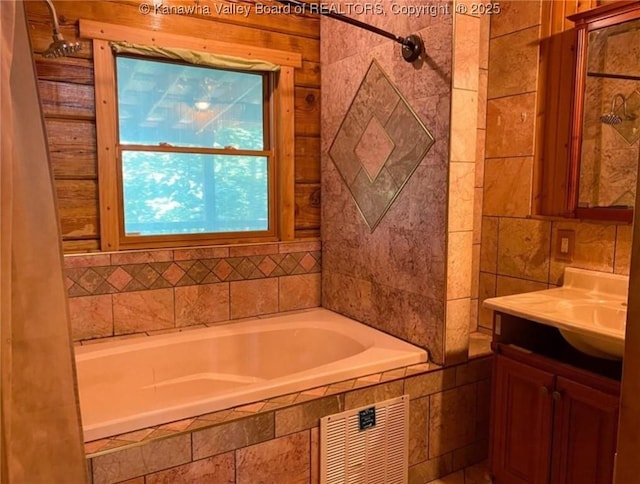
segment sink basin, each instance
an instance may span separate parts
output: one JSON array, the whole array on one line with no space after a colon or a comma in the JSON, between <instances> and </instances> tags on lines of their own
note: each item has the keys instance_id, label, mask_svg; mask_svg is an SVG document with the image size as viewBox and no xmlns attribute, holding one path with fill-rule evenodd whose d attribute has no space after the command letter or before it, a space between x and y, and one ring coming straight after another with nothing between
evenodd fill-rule
<instances>
[{"instance_id":1,"label":"sink basin","mask_svg":"<svg viewBox=\"0 0 640 484\"><path fill-rule=\"evenodd\" d=\"M624 352L624 340L598 339L597 336L587 335L583 333L560 329L560 333L567 342L576 349L591 356L608 359L622 359Z\"/></svg>"},{"instance_id":2,"label":"sink basin","mask_svg":"<svg viewBox=\"0 0 640 484\"><path fill-rule=\"evenodd\" d=\"M602 358L622 358L624 350L624 336L626 321L626 308L622 303L615 305L598 302L570 304L564 311L566 318L581 326L572 330L559 328L561 334L573 347L585 353ZM598 328L602 328L620 334L622 338L610 338L611 334L599 335Z\"/></svg>"},{"instance_id":3,"label":"sink basin","mask_svg":"<svg viewBox=\"0 0 640 484\"><path fill-rule=\"evenodd\" d=\"M484 303L486 307L557 328L568 343L581 352L601 358L622 359L624 350L624 339L627 313L626 308L628 277L624 276L570 268L565 268L564 286L559 288L487 299Z\"/></svg>"},{"instance_id":4,"label":"sink basin","mask_svg":"<svg viewBox=\"0 0 640 484\"><path fill-rule=\"evenodd\" d=\"M622 307L614 307L598 304L576 304L568 308L567 312L569 318L587 325L593 326L597 326L613 330L624 331L626 322L626 308Z\"/></svg>"}]
</instances>

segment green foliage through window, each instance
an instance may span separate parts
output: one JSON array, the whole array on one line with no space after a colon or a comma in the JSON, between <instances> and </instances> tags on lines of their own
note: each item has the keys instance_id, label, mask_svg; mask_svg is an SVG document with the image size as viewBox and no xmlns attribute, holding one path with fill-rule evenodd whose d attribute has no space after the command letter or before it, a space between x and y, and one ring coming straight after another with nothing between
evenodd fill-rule
<instances>
[{"instance_id":1,"label":"green foliage through window","mask_svg":"<svg viewBox=\"0 0 640 484\"><path fill-rule=\"evenodd\" d=\"M117 57L118 114L125 235L133 236L265 231L269 229L269 157L266 128L264 121L264 75L239 72L128 57Z\"/></svg>"}]
</instances>

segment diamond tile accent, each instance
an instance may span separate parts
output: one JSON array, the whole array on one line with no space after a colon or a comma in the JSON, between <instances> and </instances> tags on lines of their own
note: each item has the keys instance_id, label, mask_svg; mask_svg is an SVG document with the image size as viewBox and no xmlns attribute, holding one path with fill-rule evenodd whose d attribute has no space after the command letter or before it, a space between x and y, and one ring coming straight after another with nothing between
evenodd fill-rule
<instances>
[{"instance_id":1,"label":"diamond tile accent","mask_svg":"<svg viewBox=\"0 0 640 484\"><path fill-rule=\"evenodd\" d=\"M240 273L235 270L231 270L233 271L227 277L227 281L245 280L243 279L245 279Z\"/></svg>"},{"instance_id":2,"label":"diamond tile accent","mask_svg":"<svg viewBox=\"0 0 640 484\"><path fill-rule=\"evenodd\" d=\"M197 282L201 282L206 276L209 272L209 269L203 264L199 261L195 261L197 262L186 272L193 280Z\"/></svg>"},{"instance_id":3,"label":"diamond tile accent","mask_svg":"<svg viewBox=\"0 0 640 484\"><path fill-rule=\"evenodd\" d=\"M203 284L217 283L221 281L220 280L217 275L212 272L211 272L200 282Z\"/></svg>"},{"instance_id":4,"label":"diamond tile accent","mask_svg":"<svg viewBox=\"0 0 640 484\"><path fill-rule=\"evenodd\" d=\"M248 279L260 279L265 277L263 273L256 267L253 270L249 275L247 278Z\"/></svg>"},{"instance_id":5,"label":"diamond tile accent","mask_svg":"<svg viewBox=\"0 0 640 484\"><path fill-rule=\"evenodd\" d=\"M150 286L150 289L154 289L167 288L173 287L174 285L162 277L158 277L154 283Z\"/></svg>"},{"instance_id":6,"label":"diamond tile accent","mask_svg":"<svg viewBox=\"0 0 640 484\"><path fill-rule=\"evenodd\" d=\"M354 150L356 155L362 164L371 182L373 183L395 147L395 145L386 133L385 129L374 115L370 120L366 128Z\"/></svg>"},{"instance_id":7,"label":"diamond tile accent","mask_svg":"<svg viewBox=\"0 0 640 484\"><path fill-rule=\"evenodd\" d=\"M247 258L246 258L236 267L237 271L245 278L249 278L250 276L256 268L256 267L253 262L252 262Z\"/></svg>"},{"instance_id":8,"label":"diamond tile accent","mask_svg":"<svg viewBox=\"0 0 640 484\"><path fill-rule=\"evenodd\" d=\"M244 260L244 258L242 257L232 257L225 259L235 270Z\"/></svg>"},{"instance_id":9,"label":"diamond tile accent","mask_svg":"<svg viewBox=\"0 0 640 484\"><path fill-rule=\"evenodd\" d=\"M149 264L154 270L160 274L161 274L165 271L173 264L175 263L172 262L151 262L153 263L149 263Z\"/></svg>"},{"instance_id":10,"label":"diamond tile accent","mask_svg":"<svg viewBox=\"0 0 640 484\"><path fill-rule=\"evenodd\" d=\"M262 261L258 266L258 268L265 276L269 276L275 268L276 264L271 257L265 257Z\"/></svg>"},{"instance_id":11,"label":"diamond tile accent","mask_svg":"<svg viewBox=\"0 0 640 484\"><path fill-rule=\"evenodd\" d=\"M224 281L229 275L233 270L233 269L225 260L221 260L215 267L213 271L220 279Z\"/></svg>"},{"instance_id":12,"label":"diamond tile accent","mask_svg":"<svg viewBox=\"0 0 640 484\"><path fill-rule=\"evenodd\" d=\"M149 287L158 279L159 275L150 265L146 264L141 268L139 269L135 275L135 279L139 282L145 287Z\"/></svg>"},{"instance_id":13,"label":"diamond tile accent","mask_svg":"<svg viewBox=\"0 0 640 484\"><path fill-rule=\"evenodd\" d=\"M188 275L186 273L175 285L178 287L185 286L194 285L198 284Z\"/></svg>"},{"instance_id":14,"label":"diamond tile accent","mask_svg":"<svg viewBox=\"0 0 640 484\"><path fill-rule=\"evenodd\" d=\"M290 273L295 269L297 265L297 261L296 260L292 254L287 254L284 259L280 262L279 266L286 272L284 273Z\"/></svg>"},{"instance_id":15,"label":"diamond tile accent","mask_svg":"<svg viewBox=\"0 0 640 484\"><path fill-rule=\"evenodd\" d=\"M283 268L278 265L272 272L270 275L270 277L277 277L289 274L283 269Z\"/></svg>"},{"instance_id":16,"label":"diamond tile accent","mask_svg":"<svg viewBox=\"0 0 640 484\"><path fill-rule=\"evenodd\" d=\"M113 274L118 267L119 266L95 266L91 268L94 271L104 278L107 279Z\"/></svg>"},{"instance_id":17,"label":"diamond tile accent","mask_svg":"<svg viewBox=\"0 0 640 484\"><path fill-rule=\"evenodd\" d=\"M127 292L143 290L147 288L145 285L136 279L133 279L125 288L123 292Z\"/></svg>"},{"instance_id":18,"label":"diamond tile accent","mask_svg":"<svg viewBox=\"0 0 640 484\"><path fill-rule=\"evenodd\" d=\"M308 253L303 256L300 262L300 266L307 272L310 272L316 263L316 260Z\"/></svg>"},{"instance_id":19,"label":"diamond tile accent","mask_svg":"<svg viewBox=\"0 0 640 484\"><path fill-rule=\"evenodd\" d=\"M80 286L91 293L95 291L104 281L104 278L92 269L88 268L77 281Z\"/></svg>"},{"instance_id":20,"label":"diamond tile accent","mask_svg":"<svg viewBox=\"0 0 640 484\"><path fill-rule=\"evenodd\" d=\"M333 141L328 153L348 188L369 228L374 230L434 143L434 138L375 60L371 64Z\"/></svg>"},{"instance_id":21,"label":"diamond tile accent","mask_svg":"<svg viewBox=\"0 0 640 484\"><path fill-rule=\"evenodd\" d=\"M123 290L127 285L133 278L130 274L123 270L122 268L118 267L107 279L108 282L118 290Z\"/></svg>"},{"instance_id":22,"label":"diamond tile accent","mask_svg":"<svg viewBox=\"0 0 640 484\"><path fill-rule=\"evenodd\" d=\"M184 271L188 271L195 263L198 260L179 260L181 261L177 261L177 263Z\"/></svg>"},{"instance_id":23,"label":"diamond tile accent","mask_svg":"<svg viewBox=\"0 0 640 484\"><path fill-rule=\"evenodd\" d=\"M286 254L273 254L269 257L277 264L278 264L284 259L285 255Z\"/></svg>"},{"instance_id":24,"label":"diamond tile accent","mask_svg":"<svg viewBox=\"0 0 640 484\"><path fill-rule=\"evenodd\" d=\"M201 261L205 266L211 270L218 264L221 259L219 258L216 258L212 259L202 259Z\"/></svg>"},{"instance_id":25,"label":"diamond tile accent","mask_svg":"<svg viewBox=\"0 0 640 484\"><path fill-rule=\"evenodd\" d=\"M115 293L119 291L111 285L105 281L104 280L92 293L96 295L101 294L106 294Z\"/></svg>"},{"instance_id":26,"label":"diamond tile accent","mask_svg":"<svg viewBox=\"0 0 640 484\"><path fill-rule=\"evenodd\" d=\"M90 293L79 285L77 284L73 284L68 290L68 296L71 297L75 297L88 295L92 294Z\"/></svg>"},{"instance_id":27,"label":"diamond tile accent","mask_svg":"<svg viewBox=\"0 0 640 484\"><path fill-rule=\"evenodd\" d=\"M173 263L162 273L162 277L173 285L174 285L182 278L185 273L184 270L174 263Z\"/></svg>"}]
</instances>

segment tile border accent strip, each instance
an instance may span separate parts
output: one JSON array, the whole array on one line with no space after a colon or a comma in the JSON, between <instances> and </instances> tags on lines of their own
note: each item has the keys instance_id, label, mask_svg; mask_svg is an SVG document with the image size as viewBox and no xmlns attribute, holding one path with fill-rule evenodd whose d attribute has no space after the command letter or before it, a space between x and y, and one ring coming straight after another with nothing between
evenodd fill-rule
<instances>
[{"instance_id":1,"label":"tile border accent strip","mask_svg":"<svg viewBox=\"0 0 640 484\"><path fill-rule=\"evenodd\" d=\"M250 280L302 274L319 273L321 269L321 254L319 242L275 244L235 247L211 247L199 249L144 251L65 257L66 286L70 297L120 293L243 280Z\"/></svg>"}]
</instances>

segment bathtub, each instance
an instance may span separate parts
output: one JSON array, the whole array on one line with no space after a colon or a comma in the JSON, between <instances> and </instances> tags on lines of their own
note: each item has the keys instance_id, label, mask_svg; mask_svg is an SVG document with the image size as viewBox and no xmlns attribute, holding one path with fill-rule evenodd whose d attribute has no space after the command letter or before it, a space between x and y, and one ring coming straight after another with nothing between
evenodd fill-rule
<instances>
[{"instance_id":1,"label":"bathtub","mask_svg":"<svg viewBox=\"0 0 640 484\"><path fill-rule=\"evenodd\" d=\"M93 344L75 348L81 412L85 442L173 421L196 416L290 393L408 365L426 362L427 356L424 350L331 311L319 308L309 311L239 322L183 332Z\"/></svg>"}]
</instances>

